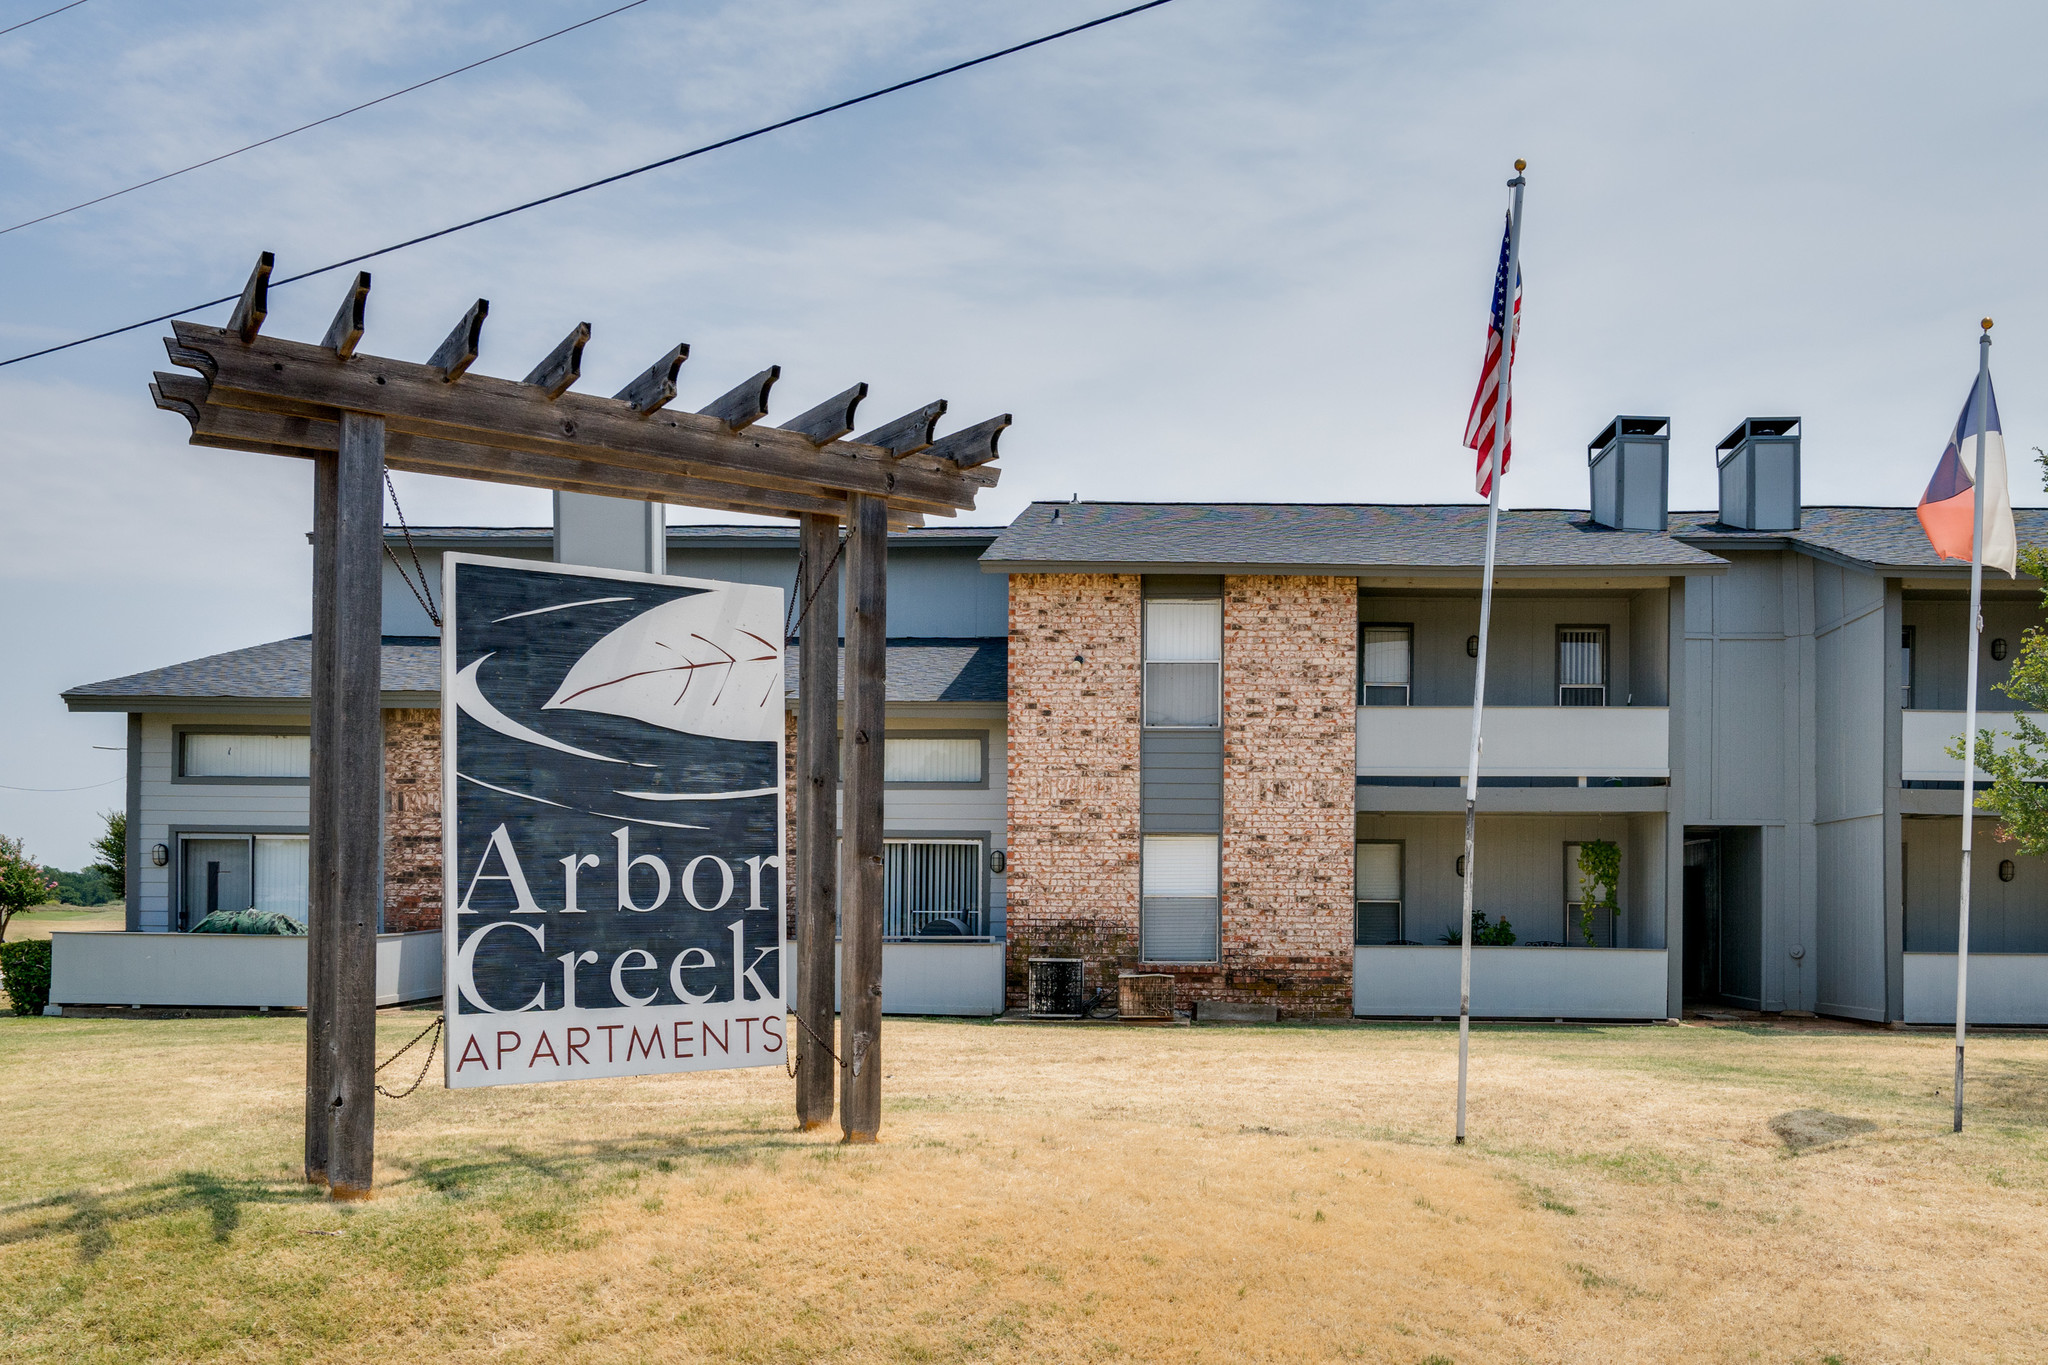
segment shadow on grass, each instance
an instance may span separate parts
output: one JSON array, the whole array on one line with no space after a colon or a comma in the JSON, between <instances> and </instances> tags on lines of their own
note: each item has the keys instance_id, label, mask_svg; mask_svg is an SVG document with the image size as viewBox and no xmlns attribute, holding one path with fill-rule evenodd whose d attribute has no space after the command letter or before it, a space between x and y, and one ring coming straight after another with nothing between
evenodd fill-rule
<instances>
[{"instance_id":1,"label":"shadow on grass","mask_svg":"<svg viewBox=\"0 0 2048 1365\"><path fill-rule=\"evenodd\" d=\"M240 1225L244 1206L324 1203L323 1192L303 1183L223 1177L204 1172L188 1172L111 1192L71 1191L0 1209L0 1217L28 1215L20 1226L0 1228L0 1247L60 1236L77 1235L80 1260L91 1264L111 1246L114 1227L199 1209L208 1215L213 1240L225 1244Z\"/></svg>"},{"instance_id":2,"label":"shadow on grass","mask_svg":"<svg viewBox=\"0 0 2048 1365\"><path fill-rule=\"evenodd\" d=\"M380 1192L393 1195L412 1186L451 1202L492 1197L540 1196L555 1207L541 1211L559 1223L561 1205L610 1194L614 1186L646 1170L669 1171L773 1164L782 1157L819 1152L824 1145L789 1132L730 1127L679 1134L643 1135L547 1145L497 1144L467 1159L384 1152L382 1164L400 1175L380 1182ZM111 1248L115 1231L122 1226L199 1210L207 1215L211 1240L228 1244L251 1206L333 1209L321 1189L293 1180L223 1176L204 1171L191 1171L108 1191L72 1190L0 1208L0 1248L75 1235L80 1260L90 1265ZM379 1205L355 1206L373 1216Z\"/></svg>"}]
</instances>

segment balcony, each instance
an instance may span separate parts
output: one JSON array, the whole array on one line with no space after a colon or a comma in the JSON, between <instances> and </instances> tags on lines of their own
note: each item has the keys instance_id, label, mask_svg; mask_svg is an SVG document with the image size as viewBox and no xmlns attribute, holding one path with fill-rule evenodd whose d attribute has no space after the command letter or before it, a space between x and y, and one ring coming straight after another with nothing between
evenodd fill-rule
<instances>
[{"instance_id":1,"label":"balcony","mask_svg":"<svg viewBox=\"0 0 2048 1365\"><path fill-rule=\"evenodd\" d=\"M1491 707L1486 708L1481 778L1608 778L1669 779L1669 713L1666 707ZM1469 706L1379 706L1358 708L1356 776L1364 780L1463 777L1469 752L1471 713Z\"/></svg>"},{"instance_id":2,"label":"balcony","mask_svg":"<svg viewBox=\"0 0 2048 1365\"><path fill-rule=\"evenodd\" d=\"M1961 784L1960 759L1951 759L1946 752L1963 734L1967 714L1963 711L1906 709L1902 711L1901 780L1910 782L1931 781ZM2000 753L2009 747L2015 713L1980 711L1977 718L1979 728L1995 731L1994 745ZM2037 724L2048 724L2048 716L2034 714L2029 717ZM1990 776L1980 770L1975 773L1975 781L1988 781Z\"/></svg>"}]
</instances>

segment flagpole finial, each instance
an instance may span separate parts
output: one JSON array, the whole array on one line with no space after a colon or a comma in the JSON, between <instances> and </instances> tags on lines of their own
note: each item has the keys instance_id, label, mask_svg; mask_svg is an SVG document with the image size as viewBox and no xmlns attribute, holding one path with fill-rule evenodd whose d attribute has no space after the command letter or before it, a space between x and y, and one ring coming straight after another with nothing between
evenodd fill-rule
<instances>
[{"instance_id":1,"label":"flagpole finial","mask_svg":"<svg viewBox=\"0 0 2048 1365\"><path fill-rule=\"evenodd\" d=\"M1518 158L1514 163L1514 167L1518 174L1525 171L1527 164L1525 160Z\"/></svg>"},{"instance_id":2,"label":"flagpole finial","mask_svg":"<svg viewBox=\"0 0 2048 1365\"><path fill-rule=\"evenodd\" d=\"M1993 326L1993 318L1986 317L1981 320L1981 327L1985 332L1989 332Z\"/></svg>"}]
</instances>

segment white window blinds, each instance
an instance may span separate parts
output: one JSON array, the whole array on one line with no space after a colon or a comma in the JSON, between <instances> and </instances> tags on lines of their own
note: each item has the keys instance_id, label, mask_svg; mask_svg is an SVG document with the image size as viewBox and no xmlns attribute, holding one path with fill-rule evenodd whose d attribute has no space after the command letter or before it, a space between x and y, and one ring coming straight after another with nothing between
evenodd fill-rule
<instances>
[{"instance_id":1,"label":"white window blinds","mask_svg":"<svg viewBox=\"0 0 2048 1365\"><path fill-rule=\"evenodd\" d=\"M884 897L884 931L887 938L980 936L986 933L982 907L984 850L980 840L894 840L885 842Z\"/></svg>"},{"instance_id":2,"label":"white window blinds","mask_svg":"<svg viewBox=\"0 0 2048 1365\"><path fill-rule=\"evenodd\" d=\"M1361 700L1368 705L1404 705L1409 703L1412 665L1412 628L1405 625L1389 626L1361 626L1359 652Z\"/></svg>"},{"instance_id":3,"label":"white window blinds","mask_svg":"<svg viewBox=\"0 0 2048 1365\"><path fill-rule=\"evenodd\" d=\"M1164 962L1202 962L1218 960L1220 947L1219 837L1211 836L1146 836L1141 845L1142 900L1140 909L1141 955L1145 960Z\"/></svg>"},{"instance_id":4,"label":"white window blinds","mask_svg":"<svg viewBox=\"0 0 2048 1365\"><path fill-rule=\"evenodd\" d=\"M983 779L982 764L983 744L978 737L928 737L890 734L886 737L884 752L884 782L937 783L978 783Z\"/></svg>"},{"instance_id":5,"label":"white window blinds","mask_svg":"<svg viewBox=\"0 0 2048 1365\"><path fill-rule=\"evenodd\" d=\"M1142 871L1144 895L1148 897L1217 897L1219 890L1219 838L1213 835L1147 836L1142 844Z\"/></svg>"},{"instance_id":6,"label":"white window blinds","mask_svg":"<svg viewBox=\"0 0 2048 1365\"><path fill-rule=\"evenodd\" d=\"M1558 630L1558 657L1559 705L1605 705L1605 650L1607 631L1605 627L1571 627Z\"/></svg>"},{"instance_id":7,"label":"white window blinds","mask_svg":"<svg viewBox=\"0 0 2048 1365\"><path fill-rule=\"evenodd\" d=\"M308 861L309 841L306 836L260 836L255 837L254 908L278 912L304 923L307 916L309 881Z\"/></svg>"},{"instance_id":8,"label":"white window blinds","mask_svg":"<svg viewBox=\"0 0 2048 1365\"><path fill-rule=\"evenodd\" d=\"M1402 846L1397 843L1361 843L1356 846L1356 899L1363 901L1398 901L1402 900Z\"/></svg>"},{"instance_id":9,"label":"white window blinds","mask_svg":"<svg viewBox=\"0 0 2048 1365\"><path fill-rule=\"evenodd\" d=\"M1145 602L1144 724L1155 727L1210 728L1220 725L1220 678L1222 635L1222 604L1219 600L1183 601L1156 600Z\"/></svg>"},{"instance_id":10,"label":"white window blinds","mask_svg":"<svg viewBox=\"0 0 2048 1365\"><path fill-rule=\"evenodd\" d=\"M181 735L180 774L188 778L308 778L310 762L310 736L301 734L216 734L188 732Z\"/></svg>"}]
</instances>

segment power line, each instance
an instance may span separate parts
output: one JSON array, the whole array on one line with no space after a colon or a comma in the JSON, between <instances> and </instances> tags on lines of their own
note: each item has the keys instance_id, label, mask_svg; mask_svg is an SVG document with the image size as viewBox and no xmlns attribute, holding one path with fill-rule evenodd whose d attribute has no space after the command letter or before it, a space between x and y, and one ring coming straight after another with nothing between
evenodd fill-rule
<instances>
[{"instance_id":1,"label":"power line","mask_svg":"<svg viewBox=\"0 0 2048 1365\"><path fill-rule=\"evenodd\" d=\"M517 53L648 2L644 0L632 0L628 3L556 31L349 108L238 148L73 205L0 229L2 235L111 200L326 124Z\"/></svg>"},{"instance_id":2,"label":"power line","mask_svg":"<svg viewBox=\"0 0 2048 1365\"><path fill-rule=\"evenodd\" d=\"M0 30L0 37L86 3L86 0L70 0L72 2Z\"/></svg>"},{"instance_id":3,"label":"power line","mask_svg":"<svg viewBox=\"0 0 2048 1365\"><path fill-rule=\"evenodd\" d=\"M1150 0L1117 12L828 105L641 166L291 276L269 279L271 289L331 272L602 187L864 103L1171 3L1173 0ZM239 299L239 291L219 298L0 361L1 368L126 333Z\"/></svg>"},{"instance_id":4,"label":"power line","mask_svg":"<svg viewBox=\"0 0 2048 1365\"><path fill-rule=\"evenodd\" d=\"M56 788L42 788L11 786L0 784L0 790L37 793L57 793L90 790L124 781L126 778L118 777L108 781L76 787ZM77 1L83 4L83 0Z\"/></svg>"}]
</instances>

